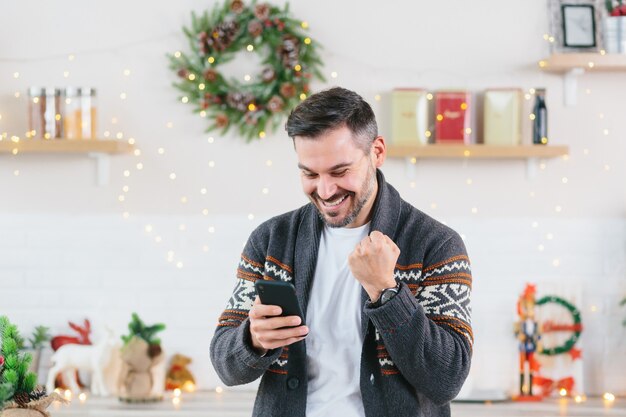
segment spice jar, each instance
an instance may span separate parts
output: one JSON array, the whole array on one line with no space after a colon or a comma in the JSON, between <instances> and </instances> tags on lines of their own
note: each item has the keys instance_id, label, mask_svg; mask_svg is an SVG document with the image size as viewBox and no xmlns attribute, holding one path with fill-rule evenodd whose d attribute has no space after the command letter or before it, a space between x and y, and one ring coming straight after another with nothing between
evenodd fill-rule
<instances>
[{"instance_id":1,"label":"spice jar","mask_svg":"<svg viewBox=\"0 0 626 417\"><path fill-rule=\"evenodd\" d=\"M62 137L61 103L61 91L57 88L46 88L45 91L44 116L45 127L43 136L45 139L58 138Z\"/></svg>"},{"instance_id":2,"label":"spice jar","mask_svg":"<svg viewBox=\"0 0 626 417\"><path fill-rule=\"evenodd\" d=\"M95 88L81 88L80 91L81 119L81 135L80 137L88 139L96 139L96 92Z\"/></svg>"},{"instance_id":3,"label":"spice jar","mask_svg":"<svg viewBox=\"0 0 626 417\"><path fill-rule=\"evenodd\" d=\"M64 100L63 125L64 137L68 139L76 139L81 138L82 134L81 127L81 89L74 87L66 87L64 90Z\"/></svg>"},{"instance_id":4,"label":"spice jar","mask_svg":"<svg viewBox=\"0 0 626 417\"><path fill-rule=\"evenodd\" d=\"M46 97L44 88L39 87L30 87L28 90L28 129L27 137L34 138L42 138L45 131L45 118L44 120L45 102Z\"/></svg>"}]
</instances>

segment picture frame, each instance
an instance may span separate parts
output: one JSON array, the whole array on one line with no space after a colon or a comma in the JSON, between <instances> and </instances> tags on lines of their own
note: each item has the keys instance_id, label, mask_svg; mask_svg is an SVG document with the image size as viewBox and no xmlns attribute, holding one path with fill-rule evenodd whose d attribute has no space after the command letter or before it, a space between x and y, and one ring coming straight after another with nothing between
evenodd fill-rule
<instances>
[{"instance_id":1,"label":"picture frame","mask_svg":"<svg viewBox=\"0 0 626 417\"><path fill-rule=\"evenodd\" d=\"M548 23L547 32L548 35L547 42L548 49L550 54L569 53L575 53L600 52L602 45L601 21L602 17L602 9L598 0L547 0ZM575 24L573 20L570 20L570 24L565 29L565 22L563 10L564 5L568 18L570 10L568 6L586 6L577 10L588 14L590 10L593 11L593 21L595 29L595 46L569 46L580 43L572 39L572 28L571 23ZM564 30L569 30L570 37L566 44ZM593 43L587 38L584 44L589 45ZM573 14L576 15L576 9Z\"/></svg>"},{"instance_id":2,"label":"picture frame","mask_svg":"<svg viewBox=\"0 0 626 417\"><path fill-rule=\"evenodd\" d=\"M598 44L597 40L596 21L596 11L593 4L561 4L561 15L563 35L562 39L564 48L587 48L591 49L596 48Z\"/></svg>"}]
</instances>

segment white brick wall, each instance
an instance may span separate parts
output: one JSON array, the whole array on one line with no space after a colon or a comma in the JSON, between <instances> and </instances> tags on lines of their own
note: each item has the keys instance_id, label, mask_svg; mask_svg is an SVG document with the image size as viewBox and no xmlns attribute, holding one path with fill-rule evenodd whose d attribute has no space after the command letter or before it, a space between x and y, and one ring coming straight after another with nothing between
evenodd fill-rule
<instances>
[{"instance_id":1,"label":"white brick wall","mask_svg":"<svg viewBox=\"0 0 626 417\"><path fill-rule=\"evenodd\" d=\"M119 334L125 333L131 312L136 311L147 323L164 322L168 326L162 337L167 353L181 352L193 357L192 369L201 388L210 388L220 384L208 361L208 347L216 321L234 285L234 272L242 246L251 230L264 219L249 220L243 216L195 217L135 217L125 221L119 216L4 215L0 216L0 314L8 314L27 335L36 324L50 326L54 334L68 333L67 321L81 322L84 317L92 319L95 339L104 323L113 326ZM585 328L581 342L583 351L585 388L589 394L610 390L617 393L626 393L626 383L621 373L626 364L623 353L626 333L620 323L626 311L617 304L626 291L626 222L621 219L536 219L524 218L488 220L444 219L464 237L472 260L474 277L473 318L476 340L471 382L473 389L515 391L517 348L512 332L516 298L526 282L536 282L540 296L543 288L561 289L564 294L579 289L583 295L580 307ZM169 249L175 252L173 264L166 260ZM145 224L153 225L153 233L145 233ZM186 232L177 231L180 223L186 224ZM214 225L215 233L207 233L208 225ZM184 265L181 270L174 265L179 259ZM157 234L164 240L160 243L153 241ZM559 267L553 265L553 259L560 259Z\"/></svg>"}]
</instances>

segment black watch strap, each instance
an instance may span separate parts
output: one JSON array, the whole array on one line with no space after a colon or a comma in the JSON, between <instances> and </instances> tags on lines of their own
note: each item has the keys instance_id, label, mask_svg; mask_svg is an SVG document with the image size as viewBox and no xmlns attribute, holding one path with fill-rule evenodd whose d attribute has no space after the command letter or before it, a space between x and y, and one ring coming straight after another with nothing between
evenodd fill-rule
<instances>
[{"instance_id":1,"label":"black watch strap","mask_svg":"<svg viewBox=\"0 0 626 417\"><path fill-rule=\"evenodd\" d=\"M375 302L370 302L370 306L375 308L383 305L389 301L396 296L399 291L400 286L399 283L394 287L383 289L379 297Z\"/></svg>"}]
</instances>

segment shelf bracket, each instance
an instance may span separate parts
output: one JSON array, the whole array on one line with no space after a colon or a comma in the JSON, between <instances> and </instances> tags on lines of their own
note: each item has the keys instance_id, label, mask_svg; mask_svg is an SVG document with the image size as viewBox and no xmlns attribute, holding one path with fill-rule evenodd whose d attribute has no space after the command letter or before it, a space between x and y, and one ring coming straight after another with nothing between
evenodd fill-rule
<instances>
[{"instance_id":1,"label":"shelf bracket","mask_svg":"<svg viewBox=\"0 0 626 417\"><path fill-rule=\"evenodd\" d=\"M105 186L109 184L110 174L110 155L106 153L96 152L88 153L88 156L96 160L96 182L98 186Z\"/></svg>"},{"instance_id":2,"label":"shelf bracket","mask_svg":"<svg viewBox=\"0 0 626 417\"><path fill-rule=\"evenodd\" d=\"M528 158L526 161L526 176L528 180L531 180L535 178L537 174L537 167L539 163L539 159L537 158Z\"/></svg>"},{"instance_id":3,"label":"shelf bracket","mask_svg":"<svg viewBox=\"0 0 626 417\"><path fill-rule=\"evenodd\" d=\"M573 68L565 73L564 78L564 105L568 107L576 106L577 102L577 77L581 75L585 72L584 68Z\"/></svg>"}]
</instances>

